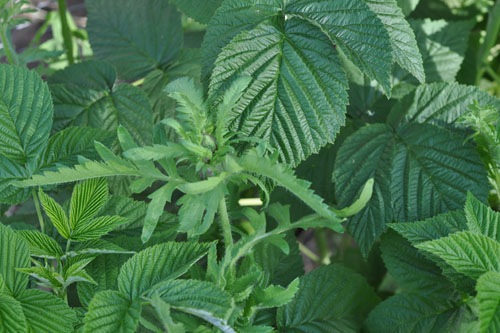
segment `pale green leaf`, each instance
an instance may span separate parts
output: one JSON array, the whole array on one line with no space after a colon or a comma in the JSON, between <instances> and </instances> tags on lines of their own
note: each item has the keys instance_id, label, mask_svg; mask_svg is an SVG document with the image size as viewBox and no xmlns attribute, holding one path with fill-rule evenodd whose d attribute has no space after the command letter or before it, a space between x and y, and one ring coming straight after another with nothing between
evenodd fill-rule
<instances>
[{"instance_id":1,"label":"pale green leaf","mask_svg":"<svg viewBox=\"0 0 500 333\"><path fill-rule=\"evenodd\" d=\"M77 184L74 188L71 198L69 213L69 220L71 229L76 229L80 226L87 224L88 221L93 218L106 202L108 198L108 190L107 183L105 178L93 178Z\"/></svg>"},{"instance_id":2,"label":"pale green leaf","mask_svg":"<svg viewBox=\"0 0 500 333\"><path fill-rule=\"evenodd\" d=\"M64 255L61 258L63 259L85 255L110 254L134 254L134 251L127 250L115 244L105 240L101 239L94 239L88 241L82 242L75 246L75 249L71 251L66 251Z\"/></svg>"},{"instance_id":3,"label":"pale green leaf","mask_svg":"<svg viewBox=\"0 0 500 333\"><path fill-rule=\"evenodd\" d=\"M108 290L97 293L89 304L89 308L84 320L85 323L83 333L92 333L96 332L105 333L135 333L139 324L139 318L141 314L141 303L139 299L130 300L125 294L117 291Z\"/></svg>"},{"instance_id":4,"label":"pale green leaf","mask_svg":"<svg viewBox=\"0 0 500 333\"><path fill-rule=\"evenodd\" d=\"M108 61L116 67L120 77L127 80L134 80L142 77L155 68L165 68L173 62L181 47L183 40L183 36L181 24L181 16L174 7L169 5L168 1L154 0L144 0L139 7L135 0L125 0L117 2L102 0L93 0L85 2L88 12L88 20L87 27L90 42L96 58Z\"/></svg>"},{"instance_id":5,"label":"pale green leaf","mask_svg":"<svg viewBox=\"0 0 500 333\"><path fill-rule=\"evenodd\" d=\"M364 318L378 302L378 298L375 293L361 276L339 265L332 264L327 266L323 266L300 278L299 289L292 301L286 305L278 309L277 320L277 325L280 331L287 332L309 332L313 333L334 332L358 332L362 326L362 321L358 318Z\"/></svg>"},{"instance_id":6,"label":"pale green leaf","mask_svg":"<svg viewBox=\"0 0 500 333\"><path fill-rule=\"evenodd\" d=\"M169 242L156 245L148 248L135 255L123 265L118 276L118 287L120 291L126 294L133 300L148 291L155 284L163 280L176 278L185 273L192 265L203 257L208 251L210 243L181 243Z\"/></svg>"},{"instance_id":7,"label":"pale green leaf","mask_svg":"<svg viewBox=\"0 0 500 333\"><path fill-rule=\"evenodd\" d=\"M39 333L71 332L77 319L74 311L61 299L47 292L35 289L24 290L16 299L21 303L22 309L27 321L28 331Z\"/></svg>"},{"instance_id":8,"label":"pale green leaf","mask_svg":"<svg viewBox=\"0 0 500 333\"><path fill-rule=\"evenodd\" d=\"M331 221L332 227L338 232L343 232L341 221L322 199L310 189L310 183L304 180L297 178L292 170L287 165L279 163L273 162L268 158L259 156L255 150L251 150L243 156L239 161L240 165L248 172L252 172L268 178L272 180L289 191L301 200L321 216Z\"/></svg>"},{"instance_id":9,"label":"pale green leaf","mask_svg":"<svg viewBox=\"0 0 500 333\"><path fill-rule=\"evenodd\" d=\"M183 324L174 322L171 316L171 309L170 305L163 300L156 292L151 298L150 302L152 306L155 310L163 326L168 332L173 333L185 333L185 328Z\"/></svg>"},{"instance_id":10,"label":"pale green leaf","mask_svg":"<svg viewBox=\"0 0 500 333\"><path fill-rule=\"evenodd\" d=\"M499 283L500 279L500 272L488 272L479 277L476 288L478 293L477 297L479 305L479 316L481 333L491 332L492 333L500 331L500 287Z\"/></svg>"},{"instance_id":11,"label":"pale green leaf","mask_svg":"<svg viewBox=\"0 0 500 333\"><path fill-rule=\"evenodd\" d=\"M194 315L208 321L218 327L229 328L226 320L233 306L231 298L229 294L212 283L204 281L192 280L168 280L160 282L153 287L152 292L157 294L168 304L174 309ZM235 332L229 330L226 332Z\"/></svg>"},{"instance_id":12,"label":"pale green leaf","mask_svg":"<svg viewBox=\"0 0 500 333\"><path fill-rule=\"evenodd\" d=\"M407 16L415 9L418 4L420 0L397 0L397 3L399 7L401 7L403 12L405 16Z\"/></svg>"},{"instance_id":13,"label":"pale green leaf","mask_svg":"<svg viewBox=\"0 0 500 333\"><path fill-rule=\"evenodd\" d=\"M481 202L470 193L468 193L465 209L465 215L467 219L467 226L470 231L490 237L500 243L500 213L494 211L488 206Z\"/></svg>"},{"instance_id":14,"label":"pale green leaf","mask_svg":"<svg viewBox=\"0 0 500 333\"><path fill-rule=\"evenodd\" d=\"M90 179L115 176L140 176L141 174L134 164L125 160L124 159L122 164L93 161L86 161L82 164L78 164L73 167L63 167L55 171L47 171L40 175L34 175L31 179L15 182L16 186L32 186L53 185Z\"/></svg>"},{"instance_id":15,"label":"pale green leaf","mask_svg":"<svg viewBox=\"0 0 500 333\"><path fill-rule=\"evenodd\" d=\"M60 235L67 239L70 237L72 227L69 222L66 213L60 204L59 204L52 198L43 192L41 188L40 188L38 193L39 199L44 210L47 215L50 219L52 223L56 228Z\"/></svg>"},{"instance_id":16,"label":"pale green leaf","mask_svg":"<svg viewBox=\"0 0 500 333\"><path fill-rule=\"evenodd\" d=\"M467 310L465 306L455 300L448 300L444 303L442 298L438 298L424 297L416 293L412 294L398 294L389 298L377 306L370 314L365 325L367 332L374 333L409 333L432 332L458 332Z\"/></svg>"},{"instance_id":17,"label":"pale green leaf","mask_svg":"<svg viewBox=\"0 0 500 333\"><path fill-rule=\"evenodd\" d=\"M216 61L210 84L210 95L219 95L243 73L254 78L228 116L226 122L231 130L240 132L245 135L263 137L279 150L282 159L296 165L328 142L333 142L336 134L345 121L345 105L347 101L347 80L337 55L333 52L331 42L317 26L297 19L290 19L280 28L265 22L250 30L239 35L224 48Z\"/></svg>"},{"instance_id":18,"label":"pale green leaf","mask_svg":"<svg viewBox=\"0 0 500 333\"><path fill-rule=\"evenodd\" d=\"M157 225L160 218L165 211L165 204L171 201L172 194L176 187L176 184L173 182L169 182L165 185L164 185L154 192L148 196L152 200L148 205L145 216L144 221L141 237L142 242L145 243L149 240L153 233Z\"/></svg>"},{"instance_id":19,"label":"pale green leaf","mask_svg":"<svg viewBox=\"0 0 500 333\"><path fill-rule=\"evenodd\" d=\"M119 226L129 222L129 220L125 218L118 216L101 216L94 219L83 222L79 222L76 226L72 231L71 236L71 240L82 241L97 239L113 230Z\"/></svg>"},{"instance_id":20,"label":"pale green leaf","mask_svg":"<svg viewBox=\"0 0 500 333\"><path fill-rule=\"evenodd\" d=\"M54 259L60 258L64 253L60 245L54 239L47 235L36 230L20 230L16 232L26 241L29 246L31 256Z\"/></svg>"},{"instance_id":21,"label":"pale green leaf","mask_svg":"<svg viewBox=\"0 0 500 333\"><path fill-rule=\"evenodd\" d=\"M0 331L7 333L18 333L27 331L27 322L20 302L13 298L13 297L6 294L0 294Z\"/></svg>"},{"instance_id":22,"label":"pale green leaf","mask_svg":"<svg viewBox=\"0 0 500 333\"><path fill-rule=\"evenodd\" d=\"M28 244L10 228L0 223L0 274L3 278L3 281L9 293L15 296L19 295L27 286L28 282L28 276L15 269L29 267L30 263L29 248Z\"/></svg>"},{"instance_id":23,"label":"pale green leaf","mask_svg":"<svg viewBox=\"0 0 500 333\"><path fill-rule=\"evenodd\" d=\"M297 292L299 284L299 279L294 279L286 288L281 286L273 285L268 286L264 289L258 288L253 292L253 296L259 308L271 308L283 306L290 302Z\"/></svg>"},{"instance_id":24,"label":"pale green leaf","mask_svg":"<svg viewBox=\"0 0 500 333\"><path fill-rule=\"evenodd\" d=\"M489 271L500 272L500 243L486 236L467 231L463 231L452 234L449 236L417 244L416 247L432 254L442 259L448 264L453 267L456 271L476 279L483 274Z\"/></svg>"},{"instance_id":25,"label":"pale green leaf","mask_svg":"<svg viewBox=\"0 0 500 333\"><path fill-rule=\"evenodd\" d=\"M396 62L414 76L420 83L424 83L425 77L424 68L421 55L415 37L415 35L410 25L404 18L403 12L398 6L396 0L365 0L372 11L375 12L386 28L389 35L394 57Z\"/></svg>"}]
</instances>

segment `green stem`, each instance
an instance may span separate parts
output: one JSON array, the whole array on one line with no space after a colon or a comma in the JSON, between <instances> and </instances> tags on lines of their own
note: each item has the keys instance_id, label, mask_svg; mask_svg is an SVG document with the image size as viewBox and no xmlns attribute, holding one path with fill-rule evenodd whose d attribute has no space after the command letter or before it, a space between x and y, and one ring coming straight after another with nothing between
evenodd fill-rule
<instances>
[{"instance_id":1,"label":"green stem","mask_svg":"<svg viewBox=\"0 0 500 333\"><path fill-rule=\"evenodd\" d=\"M40 204L39 198L37 193L35 189L33 187L32 192L33 200L34 202L38 218L42 234L43 233L45 233L45 223L43 217L42 210Z\"/></svg>"},{"instance_id":2,"label":"green stem","mask_svg":"<svg viewBox=\"0 0 500 333\"><path fill-rule=\"evenodd\" d=\"M7 26L3 25L0 29L0 39L3 45L4 51L6 56L9 63L13 65L18 65L19 63L16 51L8 35L8 30Z\"/></svg>"},{"instance_id":3,"label":"green stem","mask_svg":"<svg viewBox=\"0 0 500 333\"><path fill-rule=\"evenodd\" d=\"M319 255L320 263L324 265L326 265L330 264L330 256L326 231L324 228L317 228L319 229L315 229L314 234Z\"/></svg>"},{"instance_id":4,"label":"green stem","mask_svg":"<svg viewBox=\"0 0 500 333\"><path fill-rule=\"evenodd\" d=\"M500 0L497 0L491 9L489 13L487 25L486 30L486 35L478 53L477 61L476 66L477 70L476 79L476 85L479 85L482 77L488 66L489 62L488 57L489 57L491 48L496 44L497 39L500 29Z\"/></svg>"},{"instance_id":5,"label":"green stem","mask_svg":"<svg viewBox=\"0 0 500 333\"><path fill-rule=\"evenodd\" d=\"M485 69L488 74L494 79L496 83L500 85L500 76L489 66L488 65Z\"/></svg>"},{"instance_id":6,"label":"green stem","mask_svg":"<svg viewBox=\"0 0 500 333\"><path fill-rule=\"evenodd\" d=\"M313 252L303 244L300 242L298 242L300 252L304 254L307 257L316 263L320 263L320 258Z\"/></svg>"},{"instance_id":7,"label":"green stem","mask_svg":"<svg viewBox=\"0 0 500 333\"><path fill-rule=\"evenodd\" d=\"M66 244L66 248L65 252L68 253L71 245L71 241L72 240L68 239Z\"/></svg>"},{"instance_id":8,"label":"green stem","mask_svg":"<svg viewBox=\"0 0 500 333\"><path fill-rule=\"evenodd\" d=\"M222 198L219 203L219 216L225 244L226 250L226 253L228 249L232 247L233 243L233 239L232 235L230 222L228 214L227 209L225 198Z\"/></svg>"},{"instance_id":9,"label":"green stem","mask_svg":"<svg viewBox=\"0 0 500 333\"><path fill-rule=\"evenodd\" d=\"M74 63L73 50L73 45L71 33L67 18L67 8L65 0L58 0L58 11L60 16L62 33L65 50L68 62L70 65Z\"/></svg>"}]
</instances>

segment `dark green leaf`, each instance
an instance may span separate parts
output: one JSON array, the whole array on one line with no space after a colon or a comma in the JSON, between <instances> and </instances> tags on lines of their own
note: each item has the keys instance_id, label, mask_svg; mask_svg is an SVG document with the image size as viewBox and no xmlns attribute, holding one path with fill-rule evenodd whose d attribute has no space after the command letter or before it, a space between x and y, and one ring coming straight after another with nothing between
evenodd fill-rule
<instances>
[{"instance_id":1,"label":"dark green leaf","mask_svg":"<svg viewBox=\"0 0 500 333\"><path fill-rule=\"evenodd\" d=\"M21 303L12 297L6 294L0 294L0 331L7 333L18 333L27 331L27 322L22 309Z\"/></svg>"},{"instance_id":2,"label":"dark green leaf","mask_svg":"<svg viewBox=\"0 0 500 333\"><path fill-rule=\"evenodd\" d=\"M364 318L379 300L375 293L361 276L339 265L332 264L317 269L300 279L299 290L292 301L278 310L277 321L279 330L283 332L315 332L319 333L328 332L358 332L361 328L362 322L359 318Z\"/></svg>"},{"instance_id":3,"label":"dark green leaf","mask_svg":"<svg viewBox=\"0 0 500 333\"><path fill-rule=\"evenodd\" d=\"M208 23L210 19L213 15L215 11L221 4L224 0L206 0L202 2L195 0L169 0L174 4L186 15L193 18L201 23Z\"/></svg>"},{"instance_id":4,"label":"dark green leaf","mask_svg":"<svg viewBox=\"0 0 500 333\"><path fill-rule=\"evenodd\" d=\"M470 192L467 197L467 201L465 207L465 215L467 219L467 226L470 231L490 237L500 243L500 213L494 211L488 206L476 199Z\"/></svg>"},{"instance_id":5,"label":"dark green leaf","mask_svg":"<svg viewBox=\"0 0 500 333\"><path fill-rule=\"evenodd\" d=\"M21 303L22 309L27 321L28 331L44 333L65 332L70 332L73 330L73 326L77 319L74 311L61 299L47 292L35 289L24 290L16 299Z\"/></svg>"},{"instance_id":6,"label":"dark green leaf","mask_svg":"<svg viewBox=\"0 0 500 333\"><path fill-rule=\"evenodd\" d=\"M135 333L139 324L139 319L141 312L141 303L139 299L131 300L123 293L116 291L108 290L97 293L89 304L89 309L85 317L85 324L83 332L88 333L100 332L105 333Z\"/></svg>"},{"instance_id":7,"label":"dark green leaf","mask_svg":"<svg viewBox=\"0 0 500 333\"><path fill-rule=\"evenodd\" d=\"M435 299L419 295L419 293L413 294L398 294L381 303L371 312L365 325L368 332L379 333L397 333L444 332L457 332L462 324L462 320L466 313L466 307L462 305L454 300L447 300L445 303L442 298Z\"/></svg>"},{"instance_id":8,"label":"dark green leaf","mask_svg":"<svg viewBox=\"0 0 500 333\"><path fill-rule=\"evenodd\" d=\"M5 226L0 223L0 277L1 275L8 292L15 296L19 295L27 286L28 282L28 275L19 272L15 269L29 267L30 263L29 248L27 243L9 227Z\"/></svg>"},{"instance_id":9,"label":"dark green leaf","mask_svg":"<svg viewBox=\"0 0 500 333\"><path fill-rule=\"evenodd\" d=\"M91 45L96 58L106 60L113 64L116 68L120 77L127 80L134 80L142 77L155 68L163 68L172 63L180 50L183 40L181 21L181 16L174 7L169 5L167 1L157 0L144 0L139 7L135 0L123 0L119 2L100 0L90 0L85 3L88 11L88 19L87 28Z\"/></svg>"}]
</instances>

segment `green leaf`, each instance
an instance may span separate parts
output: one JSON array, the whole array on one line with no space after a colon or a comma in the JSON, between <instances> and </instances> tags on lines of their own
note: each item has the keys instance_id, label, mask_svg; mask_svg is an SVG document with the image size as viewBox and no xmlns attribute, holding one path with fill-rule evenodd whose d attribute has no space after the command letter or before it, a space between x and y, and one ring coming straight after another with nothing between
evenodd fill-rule
<instances>
[{"instance_id":1,"label":"green leaf","mask_svg":"<svg viewBox=\"0 0 500 333\"><path fill-rule=\"evenodd\" d=\"M49 137L52 124L53 109L49 91L47 86L35 72L19 67L2 64L0 68L0 90L2 94L0 100L0 129L2 133L0 137L0 154L21 165L26 164L32 172L36 165Z\"/></svg>"},{"instance_id":2,"label":"green leaf","mask_svg":"<svg viewBox=\"0 0 500 333\"><path fill-rule=\"evenodd\" d=\"M493 107L500 108L500 100L473 86L467 86L454 83L434 83L430 84L422 85L399 101L392 109L388 117L388 122L394 125L411 122L428 123L444 126L457 126L456 122L459 117L469 111L469 105L476 100L481 105L492 105Z\"/></svg>"},{"instance_id":3,"label":"green leaf","mask_svg":"<svg viewBox=\"0 0 500 333\"><path fill-rule=\"evenodd\" d=\"M27 331L27 322L20 302L13 298L13 297L6 294L0 294L0 331L7 333L18 333Z\"/></svg>"},{"instance_id":4,"label":"green leaf","mask_svg":"<svg viewBox=\"0 0 500 333\"><path fill-rule=\"evenodd\" d=\"M101 239L95 239L87 241L78 244L73 251L68 251L60 258L64 259L85 255L108 254L133 254L136 252L127 250L115 244L105 240Z\"/></svg>"},{"instance_id":5,"label":"green leaf","mask_svg":"<svg viewBox=\"0 0 500 333\"><path fill-rule=\"evenodd\" d=\"M454 300L449 300L443 303L443 298L433 298L419 295L418 293L408 294L403 293L391 297L378 305L370 314L365 325L367 332L419 333L420 332L458 332L464 318L466 311L466 306Z\"/></svg>"},{"instance_id":6,"label":"green leaf","mask_svg":"<svg viewBox=\"0 0 500 333\"><path fill-rule=\"evenodd\" d=\"M43 169L52 168L58 165L72 166L78 163L78 156L83 156L87 158L97 159L98 157L95 150L94 141L101 141L99 142L109 141L110 135L108 132L97 129L85 127L70 127L56 133L50 138L47 146L44 152L42 166Z\"/></svg>"},{"instance_id":7,"label":"green leaf","mask_svg":"<svg viewBox=\"0 0 500 333\"><path fill-rule=\"evenodd\" d=\"M35 72L24 68L0 64L0 90L2 94L0 98L0 146L0 202L14 204L25 201L29 195L29 191L11 186L10 181L29 177L39 167L40 157L44 149L49 136L52 125L53 108L49 90L47 86Z\"/></svg>"},{"instance_id":8,"label":"green leaf","mask_svg":"<svg viewBox=\"0 0 500 333\"><path fill-rule=\"evenodd\" d=\"M108 190L107 183L105 178L93 178L80 183L75 186L71 198L69 214L69 220L71 228L75 229L80 225L86 224L90 219L94 218L97 213L103 206L108 199Z\"/></svg>"},{"instance_id":9,"label":"green leaf","mask_svg":"<svg viewBox=\"0 0 500 333\"><path fill-rule=\"evenodd\" d=\"M465 209L465 213L467 220L467 225L470 231L487 236L499 242L500 242L500 213L494 211L488 206L481 202L470 193L468 193Z\"/></svg>"},{"instance_id":10,"label":"green leaf","mask_svg":"<svg viewBox=\"0 0 500 333\"><path fill-rule=\"evenodd\" d=\"M424 68L421 55L415 37L415 35L410 25L404 18L403 12L398 6L396 0L365 0L372 11L375 12L384 25L388 32L395 60L399 65L413 75L420 83L424 83L425 77Z\"/></svg>"},{"instance_id":11,"label":"green leaf","mask_svg":"<svg viewBox=\"0 0 500 333\"><path fill-rule=\"evenodd\" d=\"M108 290L97 293L89 304L89 308L84 320L85 324L82 332L87 333L100 332L105 333L135 333L138 327L141 310L141 301L138 299L131 300L124 294L117 291Z\"/></svg>"},{"instance_id":12,"label":"green leaf","mask_svg":"<svg viewBox=\"0 0 500 333\"><path fill-rule=\"evenodd\" d=\"M117 279L121 265L130 257L125 255L101 255L96 258L86 266L87 273L93 278L97 285L89 283L78 283L77 285L78 295L80 300L84 306L88 307L91 300L96 293L101 291L117 289L118 284Z\"/></svg>"},{"instance_id":13,"label":"green leaf","mask_svg":"<svg viewBox=\"0 0 500 333\"><path fill-rule=\"evenodd\" d=\"M391 221L393 213L390 204L391 198L390 187L391 183L390 168L395 142L391 128L384 124L375 124L363 127L345 140L337 153L333 178L338 206L342 207L349 206L360 194L364 185L370 178L374 179L373 192L371 198L365 208L348 220L347 227L349 231L357 241L362 252L366 255L375 241L385 230L385 221Z\"/></svg>"},{"instance_id":14,"label":"green leaf","mask_svg":"<svg viewBox=\"0 0 500 333\"><path fill-rule=\"evenodd\" d=\"M169 242L150 247L136 254L123 265L118 276L118 287L120 291L128 295L131 299L135 299L147 291L155 284L163 280L176 278L185 273L192 265L203 257L208 251L211 243L181 243Z\"/></svg>"},{"instance_id":15,"label":"green leaf","mask_svg":"<svg viewBox=\"0 0 500 333\"><path fill-rule=\"evenodd\" d=\"M151 298L151 305L155 310L163 326L168 332L175 333L185 333L185 328L183 324L174 322L171 316L171 309L170 305L163 300L156 292Z\"/></svg>"},{"instance_id":16,"label":"green leaf","mask_svg":"<svg viewBox=\"0 0 500 333\"><path fill-rule=\"evenodd\" d=\"M332 227L338 232L343 232L343 228L340 220L332 210L324 203L322 198L315 194L310 188L310 183L302 179L298 179L290 168L284 164L273 162L269 157L260 157L255 150L251 150L244 155L239 161L240 165L248 172L252 172L266 177L278 183L278 185L283 187L292 193L320 215L325 218L331 221Z\"/></svg>"},{"instance_id":17,"label":"green leaf","mask_svg":"<svg viewBox=\"0 0 500 333\"><path fill-rule=\"evenodd\" d=\"M21 304L23 312L26 318L28 330L30 332L50 333L57 332L69 332L73 331L73 326L77 319L74 311L61 299L49 293L35 289L30 289L25 291L16 298Z\"/></svg>"},{"instance_id":18,"label":"green leaf","mask_svg":"<svg viewBox=\"0 0 500 333\"><path fill-rule=\"evenodd\" d=\"M419 243L444 237L456 232L466 230L467 226L466 220L462 211L453 211L445 213L420 221L408 223L390 223L388 226L396 231L411 242L414 245Z\"/></svg>"},{"instance_id":19,"label":"green leaf","mask_svg":"<svg viewBox=\"0 0 500 333\"><path fill-rule=\"evenodd\" d=\"M407 16L415 9L418 4L420 0L397 0L397 2L398 6L402 8L404 15Z\"/></svg>"},{"instance_id":20,"label":"green leaf","mask_svg":"<svg viewBox=\"0 0 500 333\"><path fill-rule=\"evenodd\" d=\"M149 240L153 233L157 225L160 218L165 211L165 204L171 201L172 194L176 187L174 182L169 182L165 185L164 185L154 192L148 196L152 200L148 205L145 217L144 222L141 238L142 242L145 243Z\"/></svg>"},{"instance_id":21,"label":"green leaf","mask_svg":"<svg viewBox=\"0 0 500 333\"><path fill-rule=\"evenodd\" d=\"M211 191L200 194L187 194L177 201L178 204L182 206L179 211L179 225L178 232L186 232L189 238L198 236L204 233L209 229L213 222L214 218L219 206L220 200L224 199L225 192L225 185L221 184Z\"/></svg>"},{"instance_id":22,"label":"green leaf","mask_svg":"<svg viewBox=\"0 0 500 333\"><path fill-rule=\"evenodd\" d=\"M202 2L195 0L170 0L170 2L174 4L186 15L193 18L197 21L201 23L207 24L212 16L213 16L216 10L221 4L224 0L206 0Z\"/></svg>"},{"instance_id":23,"label":"green leaf","mask_svg":"<svg viewBox=\"0 0 500 333\"><path fill-rule=\"evenodd\" d=\"M63 167L55 171L47 171L40 175L34 175L31 179L15 182L15 186L33 186L52 185L78 181L96 178L108 177L121 175L124 176L141 176L140 172L133 163L121 159L122 163L112 163L93 161L86 161L82 164L78 164L71 168L67 167Z\"/></svg>"},{"instance_id":24,"label":"green leaf","mask_svg":"<svg viewBox=\"0 0 500 333\"><path fill-rule=\"evenodd\" d=\"M474 21L461 21L447 22L443 20L439 20L433 21L429 19L423 20L410 20L410 24L415 34L418 45L422 56L426 77L426 82L440 82L444 81L453 82L461 66L465 56L465 52L468 45L469 33L474 25Z\"/></svg>"},{"instance_id":25,"label":"green leaf","mask_svg":"<svg viewBox=\"0 0 500 333\"><path fill-rule=\"evenodd\" d=\"M60 245L54 239L47 235L36 230L20 230L16 232L26 241L29 246L29 251L31 256L46 258L51 259L57 259L61 257L64 253Z\"/></svg>"},{"instance_id":26,"label":"green leaf","mask_svg":"<svg viewBox=\"0 0 500 333\"><path fill-rule=\"evenodd\" d=\"M243 73L254 78L226 119L231 130L240 132L245 135L263 137L279 150L282 160L295 165L327 143L333 141L340 128L344 124L347 99L347 79L343 71L337 54L333 52L331 42L319 28L310 23L294 18L284 22L283 27L277 27L269 22L264 22L254 28L239 35L224 48L217 59L211 79L209 94L216 96L220 94Z\"/></svg>"},{"instance_id":27,"label":"green leaf","mask_svg":"<svg viewBox=\"0 0 500 333\"><path fill-rule=\"evenodd\" d=\"M296 279L293 281L285 288L281 286L272 285L268 286L264 289L258 288L254 291L253 295L257 304L258 308L271 308L283 306L290 302L297 292L299 284L299 279Z\"/></svg>"},{"instance_id":28,"label":"green leaf","mask_svg":"<svg viewBox=\"0 0 500 333\"><path fill-rule=\"evenodd\" d=\"M277 325L280 331L293 332L355 332L361 330L362 322L359 318L364 318L377 303L378 299L375 293L361 276L339 265L333 264L327 266L323 266L300 278L299 290L292 301L283 307L278 308Z\"/></svg>"},{"instance_id":29,"label":"green leaf","mask_svg":"<svg viewBox=\"0 0 500 333\"><path fill-rule=\"evenodd\" d=\"M382 238L381 247L382 257L387 268L392 277L396 280L404 292L414 292L426 297L436 297L443 294L442 298L447 297L454 291L454 285L443 276L441 268L422 254L405 239L394 232L387 232ZM403 225L400 223L394 226Z\"/></svg>"},{"instance_id":30,"label":"green leaf","mask_svg":"<svg viewBox=\"0 0 500 333\"><path fill-rule=\"evenodd\" d=\"M450 236L418 244L416 247L420 249L428 252L442 259L457 271L471 277L471 278L476 279L484 273L491 271L500 272L500 243L486 236L466 231L451 234Z\"/></svg>"},{"instance_id":31,"label":"green leaf","mask_svg":"<svg viewBox=\"0 0 500 333\"><path fill-rule=\"evenodd\" d=\"M487 187L484 170L474 146L463 144L463 136L428 124L412 124L398 128L398 136L401 142L396 145L392 168L391 190L392 194L394 211L394 219L398 221L411 221L420 220L444 212L461 208L465 202L467 189L482 199L487 191Z\"/></svg>"},{"instance_id":32,"label":"green leaf","mask_svg":"<svg viewBox=\"0 0 500 333\"><path fill-rule=\"evenodd\" d=\"M19 295L27 286L28 282L28 276L16 270L18 268L24 268L30 266L29 248L27 243L9 227L5 226L0 223L0 274L3 278L3 281L9 293L15 296Z\"/></svg>"},{"instance_id":33,"label":"green leaf","mask_svg":"<svg viewBox=\"0 0 500 333\"><path fill-rule=\"evenodd\" d=\"M220 329L224 332L235 332L227 323L228 316L233 307L232 300L229 294L212 283L204 281L192 280L169 280L163 281L155 285L152 290L153 294L159 294L162 299L174 309L183 312L197 316L209 322Z\"/></svg>"},{"instance_id":34,"label":"green leaf","mask_svg":"<svg viewBox=\"0 0 500 333\"><path fill-rule=\"evenodd\" d=\"M498 283L500 280L500 273L496 272L488 272L479 277L477 284L477 297L479 305L479 316L481 333L490 332L492 333L500 331L500 287Z\"/></svg>"},{"instance_id":35,"label":"green leaf","mask_svg":"<svg viewBox=\"0 0 500 333\"><path fill-rule=\"evenodd\" d=\"M71 237L72 240L81 241L92 240L97 239L118 227L119 226L129 222L129 220L125 218L118 216L102 216L80 223L80 222L76 225L75 229L72 230Z\"/></svg>"},{"instance_id":36,"label":"green leaf","mask_svg":"<svg viewBox=\"0 0 500 333\"><path fill-rule=\"evenodd\" d=\"M103 129L115 134L120 124L128 130L136 141L143 145L151 144L153 123L152 110L146 95L137 87L127 84L114 85L115 75L114 70L109 64L95 61L76 64L68 67L54 75L50 87L53 97L55 108L55 129L59 130L68 126L86 126Z\"/></svg>"},{"instance_id":37,"label":"green leaf","mask_svg":"<svg viewBox=\"0 0 500 333\"><path fill-rule=\"evenodd\" d=\"M181 16L174 7L169 5L167 1L155 0L145 0L139 7L134 0L124 0L119 3L102 0L91 0L86 3L88 14L88 23L87 28L90 42L96 58L108 61L116 67L120 77L126 80L132 80L144 77L147 73L156 68L164 68L171 64L181 48L183 37L181 22Z\"/></svg>"},{"instance_id":38,"label":"green leaf","mask_svg":"<svg viewBox=\"0 0 500 333\"><path fill-rule=\"evenodd\" d=\"M40 187L38 194L41 204L45 212L50 219L52 223L56 228L59 234L65 238L69 239L71 232L72 227L62 206L49 196L43 192Z\"/></svg>"}]
</instances>

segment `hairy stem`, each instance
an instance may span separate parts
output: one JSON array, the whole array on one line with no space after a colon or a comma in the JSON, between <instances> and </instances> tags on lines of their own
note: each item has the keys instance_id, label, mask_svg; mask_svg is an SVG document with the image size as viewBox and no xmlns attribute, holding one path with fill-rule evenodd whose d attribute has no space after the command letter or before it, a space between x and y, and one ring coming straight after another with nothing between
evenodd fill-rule
<instances>
[{"instance_id":1,"label":"hairy stem","mask_svg":"<svg viewBox=\"0 0 500 333\"><path fill-rule=\"evenodd\" d=\"M7 59L9 63L9 64L16 65L19 63L18 59L17 54L13 45L12 44L10 39L8 35L8 26L4 25L0 27L0 39L3 45L3 48Z\"/></svg>"},{"instance_id":2,"label":"hairy stem","mask_svg":"<svg viewBox=\"0 0 500 333\"><path fill-rule=\"evenodd\" d=\"M298 242L300 252L310 259L316 263L320 263L320 258L313 252L301 242Z\"/></svg>"},{"instance_id":3,"label":"hairy stem","mask_svg":"<svg viewBox=\"0 0 500 333\"><path fill-rule=\"evenodd\" d=\"M223 234L224 242L225 242L226 250L231 247L232 247L233 243L233 239L232 235L230 222L228 214L227 209L225 198L222 198L219 203L219 214L220 222Z\"/></svg>"},{"instance_id":4,"label":"hairy stem","mask_svg":"<svg viewBox=\"0 0 500 333\"><path fill-rule=\"evenodd\" d=\"M479 85L482 77L485 71L487 70L489 62L488 57L490 56L490 52L491 48L495 45L500 29L500 0L497 0L489 12L488 20L486 30L486 35L478 53L477 61L476 65L477 69L476 80L476 85Z\"/></svg>"},{"instance_id":5,"label":"hairy stem","mask_svg":"<svg viewBox=\"0 0 500 333\"><path fill-rule=\"evenodd\" d=\"M45 224L42 212L38 195L35 189L33 187L32 191L32 195L35 207L41 230L42 233L45 233Z\"/></svg>"},{"instance_id":6,"label":"hairy stem","mask_svg":"<svg viewBox=\"0 0 500 333\"><path fill-rule=\"evenodd\" d=\"M61 23L61 27L63 39L65 51L67 58L68 62L70 65L74 63L73 50L73 46L71 32L68 22L67 17L67 8L65 0L58 0L58 10L60 17Z\"/></svg>"}]
</instances>

